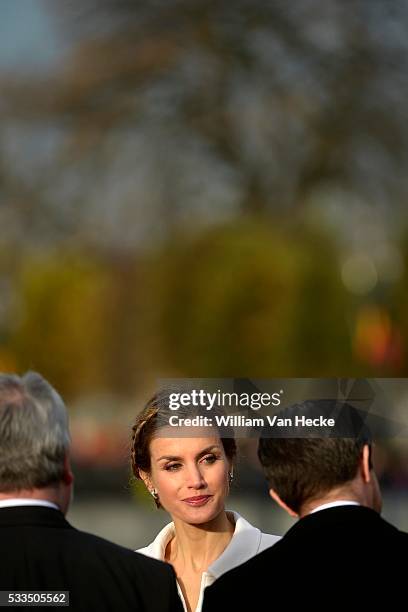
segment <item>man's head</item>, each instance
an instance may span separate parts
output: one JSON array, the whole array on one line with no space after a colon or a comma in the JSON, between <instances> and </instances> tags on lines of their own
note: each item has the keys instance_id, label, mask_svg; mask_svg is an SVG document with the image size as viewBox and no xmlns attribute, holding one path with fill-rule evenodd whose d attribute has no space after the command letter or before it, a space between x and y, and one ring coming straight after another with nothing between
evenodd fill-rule
<instances>
[{"instance_id":1,"label":"man's head","mask_svg":"<svg viewBox=\"0 0 408 612\"><path fill-rule=\"evenodd\" d=\"M29 372L23 376L0 374L0 497L40 497L44 491L44 499L56 500L62 511L66 512L68 508L73 478L69 467L68 454L70 443L67 412L62 399L46 380L36 373Z\"/></svg>"},{"instance_id":2,"label":"man's head","mask_svg":"<svg viewBox=\"0 0 408 612\"><path fill-rule=\"evenodd\" d=\"M358 411L350 405L334 400L309 400L289 407L279 414L279 418L291 419L292 426L281 429L276 437L265 437L271 433L265 429L259 441L258 455L270 487L270 496L293 516L306 514L319 505L331 501L348 499L381 511L381 496L376 476L372 468L371 455L371 438L370 433ZM335 418L335 426L318 428L294 425L296 416L314 418L319 416Z\"/></svg>"}]
</instances>

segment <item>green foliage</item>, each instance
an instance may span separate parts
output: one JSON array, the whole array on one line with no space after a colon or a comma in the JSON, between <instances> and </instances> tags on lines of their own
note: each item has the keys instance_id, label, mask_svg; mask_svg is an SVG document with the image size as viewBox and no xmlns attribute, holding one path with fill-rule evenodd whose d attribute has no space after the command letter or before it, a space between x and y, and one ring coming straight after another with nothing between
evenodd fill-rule
<instances>
[{"instance_id":1,"label":"green foliage","mask_svg":"<svg viewBox=\"0 0 408 612\"><path fill-rule=\"evenodd\" d=\"M170 241L148 254L108 260L82 253L58 253L31 260L22 267L14 288L19 300L14 307L14 324L2 348L20 370L35 368L52 380L63 393L73 396L86 392L106 391L127 396L149 385L156 377L175 376L206 377L236 377L335 376L358 372L362 375L376 375L378 367L387 367L391 373L402 364L384 352L384 360L376 367L377 351L382 348L370 333L370 320L363 304L348 292L340 280L338 257L329 239L317 230L305 226L283 231L270 224L249 219L211 228L194 235L175 233ZM405 279L401 279L399 293L402 308L392 316L397 319L400 345L407 335ZM357 320L361 328L356 341ZM366 364L360 356L369 355Z\"/></svg>"},{"instance_id":2,"label":"green foliage","mask_svg":"<svg viewBox=\"0 0 408 612\"><path fill-rule=\"evenodd\" d=\"M18 283L18 301L16 305L19 318L11 343L20 370L35 369L45 374L64 393L74 394L91 389L101 384L100 374L105 357L105 340L107 281L105 270L96 262L78 254L56 253L50 256L27 261L23 266Z\"/></svg>"},{"instance_id":3,"label":"green foliage","mask_svg":"<svg viewBox=\"0 0 408 612\"><path fill-rule=\"evenodd\" d=\"M270 225L250 222L242 222L211 230L192 240L178 235L168 247L159 270L161 279L159 304L164 354L168 362L175 370L191 376L237 376L268 377L289 375L334 373L336 367L348 364L350 359L350 335L345 316L348 297L339 279L336 258L330 243L317 233L306 230L284 234Z\"/></svg>"}]
</instances>

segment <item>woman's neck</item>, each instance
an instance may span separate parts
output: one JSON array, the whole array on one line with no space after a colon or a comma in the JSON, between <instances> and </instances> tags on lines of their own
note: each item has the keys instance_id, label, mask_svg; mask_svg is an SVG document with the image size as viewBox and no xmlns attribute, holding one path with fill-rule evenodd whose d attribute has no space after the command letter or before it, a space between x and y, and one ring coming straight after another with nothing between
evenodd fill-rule
<instances>
[{"instance_id":1,"label":"woman's neck","mask_svg":"<svg viewBox=\"0 0 408 612\"><path fill-rule=\"evenodd\" d=\"M170 541L166 551L166 560L180 568L200 573L206 570L222 553L228 545L232 537L235 527L232 519L230 520L224 510L218 516L208 523L197 525L190 524L174 519L175 531L175 537Z\"/></svg>"}]
</instances>

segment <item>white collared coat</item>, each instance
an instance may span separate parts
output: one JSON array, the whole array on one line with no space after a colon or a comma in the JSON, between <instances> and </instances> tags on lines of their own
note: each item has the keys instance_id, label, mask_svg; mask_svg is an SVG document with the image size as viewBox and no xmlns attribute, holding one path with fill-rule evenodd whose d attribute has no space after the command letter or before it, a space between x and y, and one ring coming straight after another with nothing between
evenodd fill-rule
<instances>
[{"instance_id":1,"label":"white collared coat","mask_svg":"<svg viewBox=\"0 0 408 612\"><path fill-rule=\"evenodd\" d=\"M228 512L234 516L235 528L232 538L227 546L218 559L215 560L202 575L201 582L199 599L195 612L200 612L203 600L204 589L211 584L224 573L243 563L257 554L276 543L280 538L280 536L262 533L259 529L253 526L236 512ZM145 547L138 550L138 552L159 560L165 561L165 551L168 543L174 536L174 523L170 523L161 530L152 543ZM187 612L187 609L180 586L177 584L179 595L182 601L185 612Z\"/></svg>"}]
</instances>

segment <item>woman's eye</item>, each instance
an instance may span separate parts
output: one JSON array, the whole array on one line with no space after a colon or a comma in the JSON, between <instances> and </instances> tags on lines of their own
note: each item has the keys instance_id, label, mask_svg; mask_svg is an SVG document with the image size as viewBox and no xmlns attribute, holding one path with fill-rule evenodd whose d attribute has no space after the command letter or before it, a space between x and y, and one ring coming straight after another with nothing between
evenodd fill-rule
<instances>
[{"instance_id":1,"label":"woman's eye","mask_svg":"<svg viewBox=\"0 0 408 612\"><path fill-rule=\"evenodd\" d=\"M213 464L217 459L218 458L214 455L208 455L203 458L203 461L208 464Z\"/></svg>"},{"instance_id":2,"label":"woman's eye","mask_svg":"<svg viewBox=\"0 0 408 612\"><path fill-rule=\"evenodd\" d=\"M179 463L173 463L175 464L170 464L166 465L164 469L167 471L176 471L182 465Z\"/></svg>"}]
</instances>

